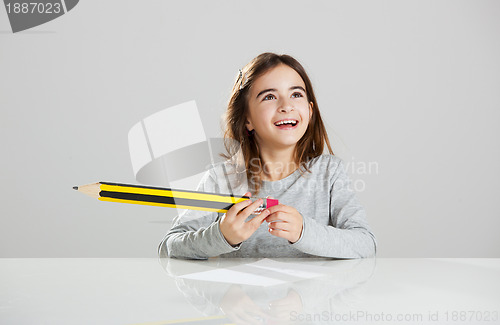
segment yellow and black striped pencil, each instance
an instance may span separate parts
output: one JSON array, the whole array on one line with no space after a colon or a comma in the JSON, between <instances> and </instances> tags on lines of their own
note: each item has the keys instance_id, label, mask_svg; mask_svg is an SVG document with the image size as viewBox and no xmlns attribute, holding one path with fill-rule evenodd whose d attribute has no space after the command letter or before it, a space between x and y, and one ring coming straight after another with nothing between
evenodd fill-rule
<instances>
[{"instance_id":1,"label":"yellow and black striped pencil","mask_svg":"<svg viewBox=\"0 0 500 325\"><path fill-rule=\"evenodd\" d=\"M73 187L73 189L103 201L147 205L184 209L197 210L225 213L236 203L249 199L253 201L258 199L245 196L237 196L226 194L213 193L166 188L134 185L104 182L100 182L86 185ZM263 203L255 212L259 212L269 207L279 204L278 200L269 198L263 198Z\"/></svg>"}]
</instances>

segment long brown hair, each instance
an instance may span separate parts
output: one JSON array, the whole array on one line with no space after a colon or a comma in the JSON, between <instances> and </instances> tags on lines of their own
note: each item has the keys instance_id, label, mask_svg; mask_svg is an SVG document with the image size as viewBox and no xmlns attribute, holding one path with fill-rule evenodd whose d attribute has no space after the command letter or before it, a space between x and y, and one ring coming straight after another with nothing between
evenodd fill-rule
<instances>
[{"instance_id":1,"label":"long brown hair","mask_svg":"<svg viewBox=\"0 0 500 325\"><path fill-rule=\"evenodd\" d=\"M311 82L302 65L295 59L288 55L280 55L273 53L262 53L256 57L241 70L234 84L226 112L224 116L225 129L224 134L224 145L229 155L221 154L229 160L241 150L246 168L246 175L253 193L258 195L261 185L261 173L263 166L259 151L258 145L252 134L247 131L246 126L249 90L256 79L271 69L281 64L285 64L296 71L305 83L307 100L312 103L313 112L304 136L297 142L294 155L295 163L309 172L307 162L323 153L325 142L328 148L329 153L333 155L326 130L322 120ZM238 142L238 146L233 145Z\"/></svg>"}]
</instances>

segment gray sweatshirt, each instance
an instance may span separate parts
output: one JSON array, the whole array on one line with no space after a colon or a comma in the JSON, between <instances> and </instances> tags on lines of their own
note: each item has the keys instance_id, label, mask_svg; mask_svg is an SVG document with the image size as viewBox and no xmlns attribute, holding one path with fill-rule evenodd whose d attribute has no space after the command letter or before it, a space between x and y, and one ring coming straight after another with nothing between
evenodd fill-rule
<instances>
[{"instance_id":1,"label":"gray sweatshirt","mask_svg":"<svg viewBox=\"0 0 500 325\"><path fill-rule=\"evenodd\" d=\"M369 227L364 209L358 199L347 174L342 159L332 155L324 154L313 159L308 164L311 173L298 169L290 175L278 181L263 181L258 197L270 196L279 200L279 203L294 207L303 216L303 231L298 241L293 244L286 239L271 235L268 231L268 223L264 221L251 237L234 248L225 239L220 230L220 221L223 213L187 210L174 218L172 227L160 243L158 253L163 256L193 259L205 259L216 256L225 257L309 257L318 256L336 258L354 258L373 257L376 253L376 239ZM196 191L241 195L248 191L248 182L235 182L236 169L229 161L213 165L204 175Z\"/></svg>"}]
</instances>

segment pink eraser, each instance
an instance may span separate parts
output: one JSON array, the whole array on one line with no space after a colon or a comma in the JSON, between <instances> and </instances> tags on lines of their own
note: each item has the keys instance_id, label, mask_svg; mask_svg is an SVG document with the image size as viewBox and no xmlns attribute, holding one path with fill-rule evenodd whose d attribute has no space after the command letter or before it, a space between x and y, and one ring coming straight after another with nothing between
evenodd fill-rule
<instances>
[{"instance_id":1,"label":"pink eraser","mask_svg":"<svg viewBox=\"0 0 500 325\"><path fill-rule=\"evenodd\" d=\"M279 204L279 201L275 199L273 199L267 198L267 201L266 208L270 208L271 207Z\"/></svg>"}]
</instances>

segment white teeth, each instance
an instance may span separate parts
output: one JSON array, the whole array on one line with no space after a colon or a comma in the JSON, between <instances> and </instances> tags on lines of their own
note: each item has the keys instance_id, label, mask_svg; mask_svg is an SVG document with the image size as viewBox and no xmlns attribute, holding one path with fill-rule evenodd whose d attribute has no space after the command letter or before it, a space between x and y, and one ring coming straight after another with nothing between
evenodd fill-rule
<instances>
[{"instance_id":1,"label":"white teeth","mask_svg":"<svg viewBox=\"0 0 500 325\"><path fill-rule=\"evenodd\" d=\"M284 124L294 124L298 123L294 120L285 120L275 123L276 127L277 126Z\"/></svg>"}]
</instances>

